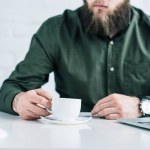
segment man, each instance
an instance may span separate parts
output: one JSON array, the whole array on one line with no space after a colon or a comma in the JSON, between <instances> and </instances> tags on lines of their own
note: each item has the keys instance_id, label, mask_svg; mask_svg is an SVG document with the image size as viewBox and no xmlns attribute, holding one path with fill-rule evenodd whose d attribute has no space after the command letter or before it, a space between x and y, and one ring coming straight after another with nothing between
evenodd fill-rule
<instances>
[{"instance_id":1,"label":"man","mask_svg":"<svg viewBox=\"0 0 150 150\"><path fill-rule=\"evenodd\" d=\"M149 40L150 30L150 18L140 10L130 6L129 0L84 0L84 6L74 11L67 10L61 15L48 19L37 32L33 37L31 42L30 49L26 56L24 61L17 65L15 70L8 79L4 82L0 92L0 110L3 111L14 114L19 114L21 118L27 120L40 118L40 116L46 116L50 114L46 109L50 109L52 105L51 102L51 96L45 91L39 88L48 81L48 75L54 70L57 91L61 97L82 98L82 111L90 111L94 115L108 119L129 118L134 118L142 116L142 113L139 106L142 96L150 95L150 44ZM40 103L43 107L39 107Z\"/></svg>"}]
</instances>

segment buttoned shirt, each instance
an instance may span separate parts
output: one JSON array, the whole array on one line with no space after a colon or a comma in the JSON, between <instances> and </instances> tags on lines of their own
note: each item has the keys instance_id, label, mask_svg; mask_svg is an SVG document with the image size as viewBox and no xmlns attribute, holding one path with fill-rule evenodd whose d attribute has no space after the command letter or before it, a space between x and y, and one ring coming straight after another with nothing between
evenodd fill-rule
<instances>
[{"instance_id":1,"label":"buttoned shirt","mask_svg":"<svg viewBox=\"0 0 150 150\"><path fill-rule=\"evenodd\" d=\"M140 10L133 7L131 8L132 14L129 25L121 32L112 38L102 37L86 32L85 32L81 18L81 8L74 10L65 10L63 14L51 18L45 21L40 28L34 35L31 42L29 50L24 60L18 64L8 79L4 81L0 91L0 110L10 113L15 114L12 108L12 103L13 99L17 93L39 88L48 81L49 75L52 71L54 73L56 85L56 90L60 95L60 97L71 98L78 98L82 99L82 107L81 111L91 111L95 104L101 99L111 94L116 93L132 96L146 96L150 95L150 17Z\"/></svg>"}]
</instances>

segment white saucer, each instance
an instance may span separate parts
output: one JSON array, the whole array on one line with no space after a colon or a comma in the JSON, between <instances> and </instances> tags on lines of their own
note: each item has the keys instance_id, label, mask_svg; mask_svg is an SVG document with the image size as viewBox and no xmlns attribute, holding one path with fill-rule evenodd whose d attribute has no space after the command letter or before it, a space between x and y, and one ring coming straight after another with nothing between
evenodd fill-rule
<instances>
[{"instance_id":1,"label":"white saucer","mask_svg":"<svg viewBox=\"0 0 150 150\"><path fill-rule=\"evenodd\" d=\"M46 117L41 117L41 119L53 124L69 125L73 125L85 123L91 120L93 118L91 117L80 117L80 115L77 119L70 121L64 121L58 120L53 116L55 115L51 115Z\"/></svg>"}]
</instances>

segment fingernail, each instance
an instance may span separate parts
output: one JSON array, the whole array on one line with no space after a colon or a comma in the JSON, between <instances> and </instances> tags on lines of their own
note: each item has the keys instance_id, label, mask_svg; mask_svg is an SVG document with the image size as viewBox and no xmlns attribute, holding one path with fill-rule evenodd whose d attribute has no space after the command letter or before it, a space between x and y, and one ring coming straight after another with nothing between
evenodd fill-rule
<instances>
[{"instance_id":1,"label":"fingernail","mask_svg":"<svg viewBox=\"0 0 150 150\"><path fill-rule=\"evenodd\" d=\"M91 113L93 116L95 112L94 111L93 109L91 112Z\"/></svg>"}]
</instances>

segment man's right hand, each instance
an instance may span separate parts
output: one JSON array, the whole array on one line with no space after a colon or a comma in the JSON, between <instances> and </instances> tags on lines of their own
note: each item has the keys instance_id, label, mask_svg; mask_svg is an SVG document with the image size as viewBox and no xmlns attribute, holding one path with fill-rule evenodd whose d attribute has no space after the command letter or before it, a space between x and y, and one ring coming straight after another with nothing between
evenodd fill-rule
<instances>
[{"instance_id":1,"label":"man's right hand","mask_svg":"<svg viewBox=\"0 0 150 150\"><path fill-rule=\"evenodd\" d=\"M27 92L22 92L16 95L13 101L13 106L12 106L14 111L20 115L22 119L27 120L32 120L39 119L41 115L42 116L47 116L51 114L47 111L47 109L51 109L52 104L51 101L52 99L48 92L42 89L37 89L35 90L31 90Z\"/></svg>"}]
</instances>

